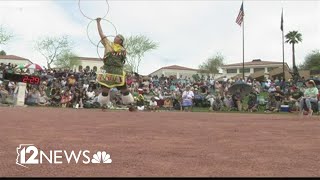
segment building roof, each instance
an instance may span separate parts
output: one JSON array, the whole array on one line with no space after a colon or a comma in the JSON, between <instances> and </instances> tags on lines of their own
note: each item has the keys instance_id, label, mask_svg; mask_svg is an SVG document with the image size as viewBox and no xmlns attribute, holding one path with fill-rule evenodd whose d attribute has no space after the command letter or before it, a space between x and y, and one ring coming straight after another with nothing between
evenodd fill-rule
<instances>
[{"instance_id":1,"label":"building roof","mask_svg":"<svg viewBox=\"0 0 320 180\"><path fill-rule=\"evenodd\" d=\"M149 74L152 74L160 70L165 69L180 70L185 70L196 71L200 71L198 69L194 69L186 67L176 65L172 65L170 66L166 66L159 69Z\"/></svg>"},{"instance_id":2,"label":"building roof","mask_svg":"<svg viewBox=\"0 0 320 180\"><path fill-rule=\"evenodd\" d=\"M4 59L15 60L28 60L31 61L28 59L17 56L13 55L0 55L0 59Z\"/></svg>"},{"instance_id":3,"label":"building roof","mask_svg":"<svg viewBox=\"0 0 320 180\"><path fill-rule=\"evenodd\" d=\"M256 60L252 60L251 62L244 62L244 66L250 66L263 65L278 64L279 64L279 65L283 63L284 62L274 61L263 61L260 59L254 59ZM235 63L233 64L228 64L221 67L241 66L242 66L242 63ZM285 64L287 64L286 62Z\"/></svg>"},{"instance_id":4,"label":"building roof","mask_svg":"<svg viewBox=\"0 0 320 180\"><path fill-rule=\"evenodd\" d=\"M85 57L79 57L78 56L79 60L83 60L94 61L103 61L99 58Z\"/></svg>"}]
</instances>

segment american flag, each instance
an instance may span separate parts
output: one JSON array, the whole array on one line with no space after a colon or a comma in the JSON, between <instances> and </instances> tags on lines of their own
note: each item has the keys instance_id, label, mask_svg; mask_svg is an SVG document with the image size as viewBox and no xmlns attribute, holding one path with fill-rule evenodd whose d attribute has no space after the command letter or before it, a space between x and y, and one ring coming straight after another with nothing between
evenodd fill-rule
<instances>
[{"instance_id":1,"label":"american flag","mask_svg":"<svg viewBox=\"0 0 320 180\"><path fill-rule=\"evenodd\" d=\"M243 7L243 3L242 3L239 13L237 17L236 22L240 27L243 21L244 13Z\"/></svg>"}]
</instances>

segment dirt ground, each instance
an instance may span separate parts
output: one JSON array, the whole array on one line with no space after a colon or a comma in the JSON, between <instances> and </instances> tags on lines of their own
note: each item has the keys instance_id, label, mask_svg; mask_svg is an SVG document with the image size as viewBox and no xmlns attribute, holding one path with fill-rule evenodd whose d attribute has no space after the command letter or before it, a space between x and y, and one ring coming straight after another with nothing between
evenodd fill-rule
<instances>
[{"instance_id":1,"label":"dirt ground","mask_svg":"<svg viewBox=\"0 0 320 180\"><path fill-rule=\"evenodd\" d=\"M283 177L320 176L320 116L300 119L297 115L263 114L209 113L159 112L104 112L100 110L48 108L34 108L0 107L0 177L37 177L41 176L52 177L132 177L143 176L154 177L207 176L220 177L279 176ZM106 151L111 155L112 164L98 164L68 163L63 159L63 164L47 164L29 165L25 168L15 164L17 156L16 149L19 144L34 144L37 148L47 152L51 150L61 150L72 151L87 150L91 152Z\"/></svg>"}]
</instances>

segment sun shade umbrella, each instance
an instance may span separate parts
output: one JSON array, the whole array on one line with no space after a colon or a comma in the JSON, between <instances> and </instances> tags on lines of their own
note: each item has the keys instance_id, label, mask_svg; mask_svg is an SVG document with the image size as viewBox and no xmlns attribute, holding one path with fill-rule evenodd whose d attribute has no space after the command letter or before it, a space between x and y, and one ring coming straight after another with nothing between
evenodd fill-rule
<instances>
[{"instance_id":1,"label":"sun shade umbrella","mask_svg":"<svg viewBox=\"0 0 320 180\"><path fill-rule=\"evenodd\" d=\"M42 70L44 69L39 65L37 64L29 64L24 67L28 69Z\"/></svg>"},{"instance_id":2,"label":"sun shade umbrella","mask_svg":"<svg viewBox=\"0 0 320 180\"><path fill-rule=\"evenodd\" d=\"M25 67L25 65L21 64L20 64L15 68L20 69L24 69Z\"/></svg>"},{"instance_id":3,"label":"sun shade umbrella","mask_svg":"<svg viewBox=\"0 0 320 180\"><path fill-rule=\"evenodd\" d=\"M228 90L229 94L234 94L238 91L236 90L240 90L241 96L244 96L248 94L252 91L252 86L242 82L237 82L233 84Z\"/></svg>"}]
</instances>

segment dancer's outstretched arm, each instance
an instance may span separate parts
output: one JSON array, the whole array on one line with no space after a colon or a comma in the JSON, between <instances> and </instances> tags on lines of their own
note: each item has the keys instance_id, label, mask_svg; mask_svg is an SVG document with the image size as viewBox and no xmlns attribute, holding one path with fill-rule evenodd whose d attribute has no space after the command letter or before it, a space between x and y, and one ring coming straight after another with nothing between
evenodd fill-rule
<instances>
[{"instance_id":1,"label":"dancer's outstretched arm","mask_svg":"<svg viewBox=\"0 0 320 180\"><path fill-rule=\"evenodd\" d=\"M97 24L98 30L101 40L102 43L108 52L114 51L113 50L111 46L111 43L110 42L104 34L101 27L101 23L99 22L101 22L101 18L97 18L96 21L97 19Z\"/></svg>"}]
</instances>

